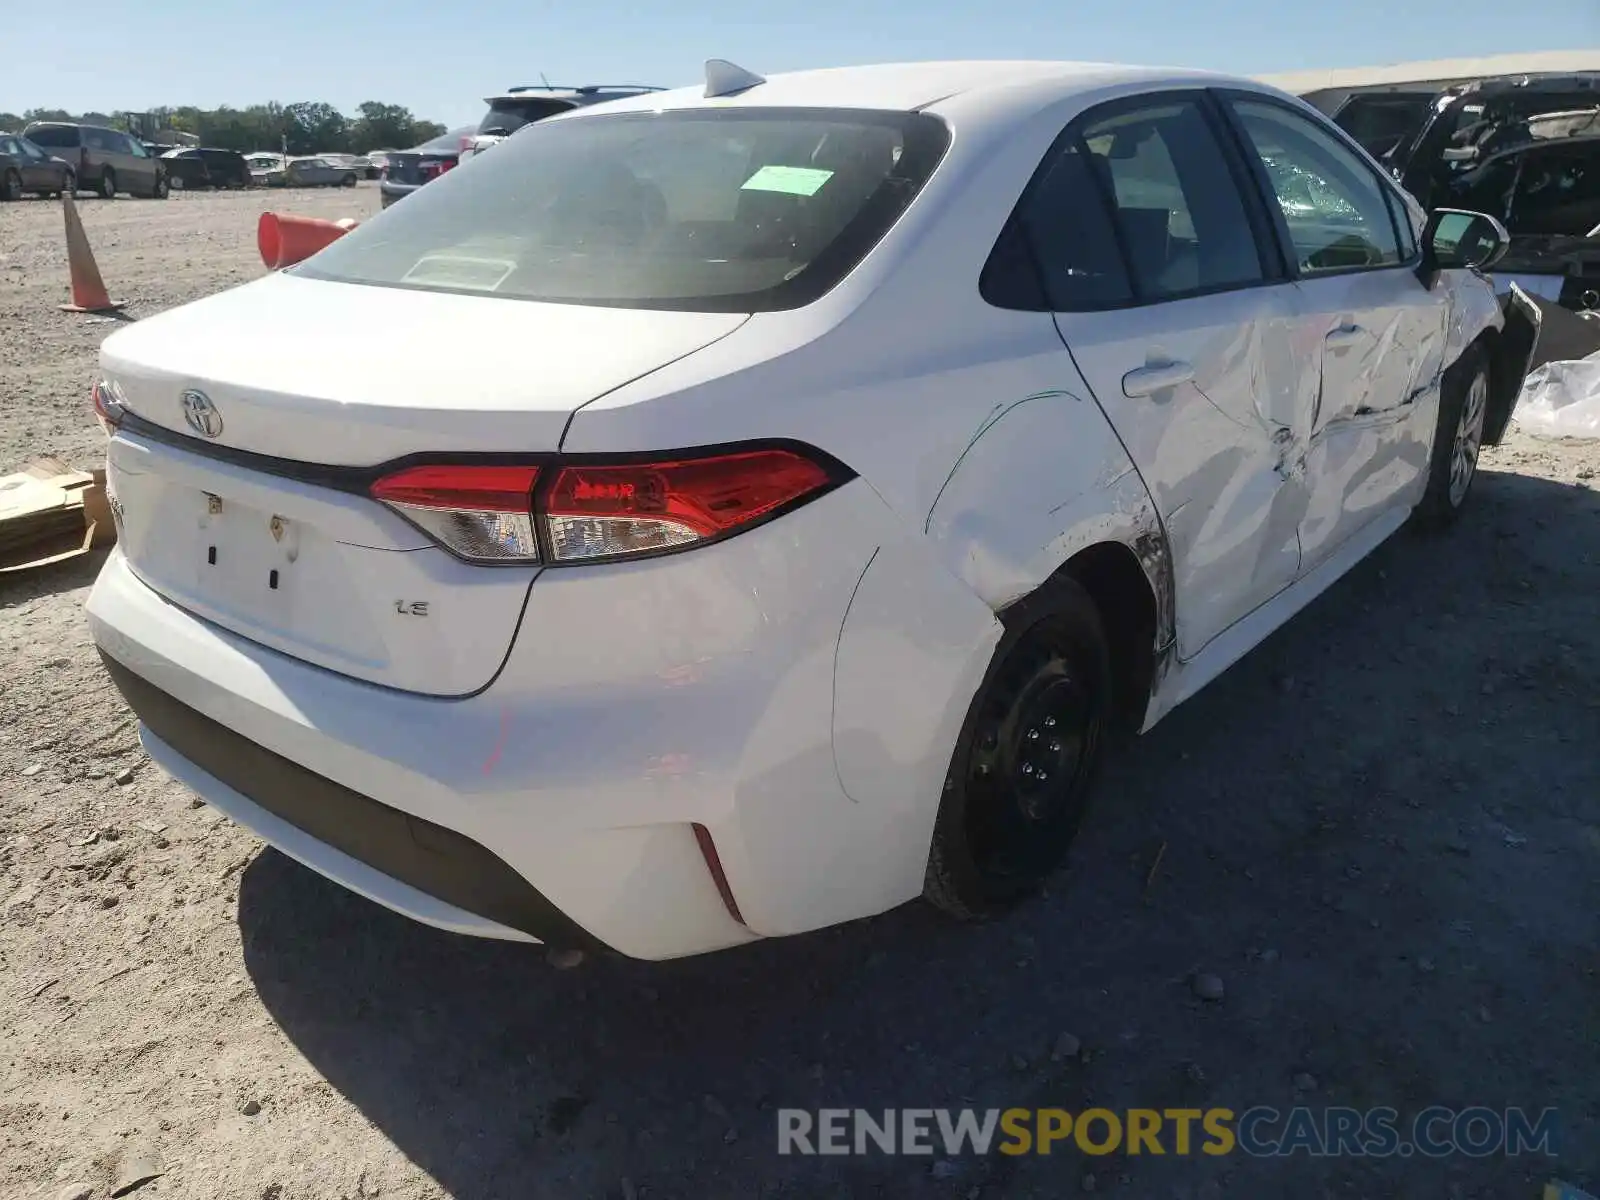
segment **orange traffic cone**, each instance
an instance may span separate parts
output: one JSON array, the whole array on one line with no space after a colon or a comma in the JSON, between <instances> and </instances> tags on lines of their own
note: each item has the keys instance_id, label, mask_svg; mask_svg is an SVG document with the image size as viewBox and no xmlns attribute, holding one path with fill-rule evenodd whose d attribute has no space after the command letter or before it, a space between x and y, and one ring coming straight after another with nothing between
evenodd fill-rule
<instances>
[{"instance_id":1,"label":"orange traffic cone","mask_svg":"<svg viewBox=\"0 0 1600 1200\"><path fill-rule=\"evenodd\" d=\"M292 215L266 212L261 215L258 225L258 247L264 263L270 270L277 270L304 260L356 227L358 222L348 218L337 222Z\"/></svg>"},{"instance_id":2,"label":"orange traffic cone","mask_svg":"<svg viewBox=\"0 0 1600 1200\"><path fill-rule=\"evenodd\" d=\"M62 311L81 313L117 312L122 308L121 304L110 299L95 261L93 253L70 193L62 193L72 303L60 305Z\"/></svg>"}]
</instances>

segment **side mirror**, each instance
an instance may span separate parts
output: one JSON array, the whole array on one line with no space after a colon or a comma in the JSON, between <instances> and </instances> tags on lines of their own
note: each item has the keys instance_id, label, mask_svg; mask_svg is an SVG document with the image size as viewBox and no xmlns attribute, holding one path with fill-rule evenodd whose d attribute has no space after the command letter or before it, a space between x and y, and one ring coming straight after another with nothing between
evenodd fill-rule
<instances>
[{"instance_id":1,"label":"side mirror","mask_svg":"<svg viewBox=\"0 0 1600 1200\"><path fill-rule=\"evenodd\" d=\"M1470 268L1481 271L1488 270L1502 258L1510 247L1509 233L1498 220L1486 214L1454 209L1437 209L1430 214L1422 239L1423 261L1420 273L1424 283L1430 288L1441 270Z\"/></svg>"}]
</instances>

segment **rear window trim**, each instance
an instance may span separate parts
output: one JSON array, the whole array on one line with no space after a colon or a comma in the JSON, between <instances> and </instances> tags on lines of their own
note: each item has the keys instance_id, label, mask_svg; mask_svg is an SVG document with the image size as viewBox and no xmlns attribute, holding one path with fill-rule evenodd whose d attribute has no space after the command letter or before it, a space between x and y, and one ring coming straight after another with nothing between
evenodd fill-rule
<instances>
[{"instance_id":1,"label":"rear window trim","mask_svg":"<svg viewBox=\"0 0 1600 1200\"><path fill-rule=\"evenodd\" d=\"M905 139L901 162L915 160L917 169L905 187L890 188L886 179L833 241L793 277L763 291L721 295L656 299L574 297L488 293L481 290L350 278L317 270L314 257L284 272L327 282L513 301L649 311L743 313L790 311L808 306L828 293L854 271L898 224L944 162L953 138L950 126L938 115L910 110L792 106L772 106L731 109L697 108L600 114L575 118L588 121L639 122L662 119L693 121L829 120L846 123L887 125L899 129ZM541 128L575 119L571 112L529 124Z\"/></svg>"}]
</instances>

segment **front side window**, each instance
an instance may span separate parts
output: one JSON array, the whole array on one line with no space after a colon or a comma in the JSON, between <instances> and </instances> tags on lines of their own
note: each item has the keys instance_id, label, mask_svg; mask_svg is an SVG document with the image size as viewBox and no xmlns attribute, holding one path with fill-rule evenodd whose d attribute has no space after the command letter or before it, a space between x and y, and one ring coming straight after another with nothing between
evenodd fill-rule
<instances>
[{"instance_id":1,"label":"front side window","mask_svg":"<svg viewBox=\"0 0 1600 1200\"><path fill-rule=\"evenodd\" d=\"M24 157L25 153L17 141L10 138L0 137L0 155L7 155L19 157Z\"/></svg>"},{"instance_id":2,"label":"front side window","mask_svg":"<svg viewBox=\"0 0 1600 1200\"><path fill-rule=\"evenodd\" d=\"M1334 135L1302 115L1274 103L1235 97L1229 102L1260 160L1288 232L1299 274L1306 275L1397 265L1403 258L1388 198L1369 166Z\"/></svg>"},{"instance_id":3,"label":"front side window","mask_svg":"<svg viewBox=\"0 0 1600 1200\"><path fill-rule=\"evenodd\" d=\"M857 110L751 108L672 110L541 121L474 163L472 171L448 172L407 200L357 228L293 271L330 280L568 303L705 311L764 311L805 305L833 286L863 258L896 221L937 166L949 141L947 127L930 114Z\"/></svg>"},{"instance_id":4,"label":"front side window","mask_svg":"<svg viewBox=\"0 0 1600 1200\"><path fill-rule=\"evenodd\" d=\"M123 152L135 157L144 158L150 157L149 153L141 143L136 139L122 135L118 135L118 139L121 143Z\"/></svg>"},{"instance_id":5,"label":"front side window","mask_svg":"<svg viewBox=\"0 0 1600 1200\"><path fill-rule=\"evenodd\" d=\"M1256 238L1222 149L1197 99L1165 99L1089 122L1083 129L1081 143L1090 167L1099 175L1104 193L1111 199L1121 247L1139 300L1150 301L1246 285L1265 278Z\"/></svg>"}]
</instances>

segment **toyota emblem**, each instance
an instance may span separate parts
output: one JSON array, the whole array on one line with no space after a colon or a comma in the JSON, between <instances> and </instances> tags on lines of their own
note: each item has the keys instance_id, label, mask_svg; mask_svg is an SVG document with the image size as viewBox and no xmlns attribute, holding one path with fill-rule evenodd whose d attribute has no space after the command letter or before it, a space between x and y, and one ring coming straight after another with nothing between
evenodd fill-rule
<instances>
[{"instance_id":1,"label":"toyota emblem","mask_svg":"<svg viewBox=\"0 0 1600 1200\"><path fill-rule=\"evenodd\" d=\"M218 437L223 430L223 423L220 413L214 403L202 392L192 389L182 392L181 401L185 420L188 426L201 436L209 439Z\"/></svg>"}]
</instances>

